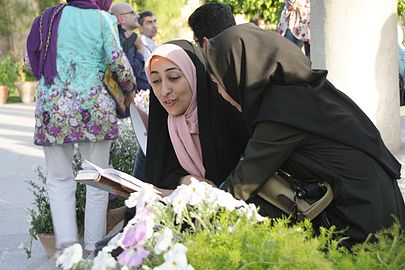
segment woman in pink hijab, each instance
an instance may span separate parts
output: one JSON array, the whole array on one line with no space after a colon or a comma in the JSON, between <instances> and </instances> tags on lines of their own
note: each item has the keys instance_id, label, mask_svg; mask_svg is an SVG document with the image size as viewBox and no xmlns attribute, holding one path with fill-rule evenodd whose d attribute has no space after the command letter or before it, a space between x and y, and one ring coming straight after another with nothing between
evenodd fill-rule
<instances>
[{"instance_id":1,"label":"woman in pink hijab","mask_svg":"<svg viewBox=\"0 0 405 270\"><path fill-rule=\"evenodd\" d=\"M226 178L238 161L247 141L248 133L242 121L241 114L223 99L218 92L216 84L212 81L205 67L201 50L186 40L176 40L162 45L155 50L145 64L145 71L152 88L150 100L146 168L147 181L159 188L173 190L180 184L189 184L191 176L217 186Z\"/></svg>"}]
</instances>

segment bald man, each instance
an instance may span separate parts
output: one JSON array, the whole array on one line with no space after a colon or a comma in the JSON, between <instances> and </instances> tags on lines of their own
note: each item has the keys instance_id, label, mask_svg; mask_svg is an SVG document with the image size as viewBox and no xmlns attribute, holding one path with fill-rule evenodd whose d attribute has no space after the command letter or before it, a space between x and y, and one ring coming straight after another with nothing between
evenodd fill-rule
<instances>
[{"instance_id":1,"label":"bald man","mask_svg":"<svg viewBox=\"0 0 405 270\"><path fill-rule=\"evenodd\" d=\"M111 7L111 11L117 18L120 41L124 51L126 54L130 62L137 80L137 86L138 90L143 89L150 89L144 70L144 60L143 55L145 48L141 40L133 30L139 26L138 21L138 15L129 3L122 2L115 4Z\"/></svg>"}]
</instances>

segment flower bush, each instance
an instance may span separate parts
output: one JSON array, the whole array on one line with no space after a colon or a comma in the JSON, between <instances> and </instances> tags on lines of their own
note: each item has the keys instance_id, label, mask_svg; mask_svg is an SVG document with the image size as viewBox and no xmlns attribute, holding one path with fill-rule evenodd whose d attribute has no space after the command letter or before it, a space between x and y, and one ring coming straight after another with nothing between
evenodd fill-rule
<instances>
[{"instance_id":1,"label":"flower bush","mask_svg":"<svg viewBox=\"0 0 405 270\"><path fill-rule=\"evenodd\" d=\"M132 175L137 148L135 136L131 122L129 117L118 121L119 137L112 142L110 153L110 163L112 167L116 169Z\"/></svg>"},{"instance_id":2,"label":"flower bush","mask_svg":"<svg viewBox=\"0 0 405 270\"><path fill-rule=\"evenodd\" d=\"M141 109L141 110L147 114L149 114L149 100L150 90L148 89L144 90L141 90L137 93L136 93L134 101L136 106Z\"/></svg>"},{"instance_id":3,"label":"flower bush","mask_svg":"<svg viewBox=\"0 0 405 270\"><path fill-rule=\"evenodd\" d=\"M107 246L92 260L80 258L82 256L66 256L58 261L58 265L66 269L210 269L358 269L403 269L405 262L405 239L398 224L377 234L378 243L367 242L354 247L352 253L340 246L333 229L322 229L319 235L315 236L309 220L291 226L289 219L268 219L259 215L255 206L235 199L230 194L193 179L189 186L181 185L168 197L162 198L154 192L153 187L148 186L137 193L133 193L126 202L128 207L137 206L137 213L120 234L113 238ZM81 247L70 247L66 254L81 254ZM111 255L111 251L118 248L123 250L115 260Z\"/></svg>"}]
</instances>

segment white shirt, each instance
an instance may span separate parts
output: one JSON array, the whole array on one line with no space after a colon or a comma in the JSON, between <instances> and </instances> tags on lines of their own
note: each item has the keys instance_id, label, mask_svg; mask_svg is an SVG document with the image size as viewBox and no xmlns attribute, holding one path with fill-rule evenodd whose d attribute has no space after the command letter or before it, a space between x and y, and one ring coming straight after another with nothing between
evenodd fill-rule
<instances>
[{"instance_id":1,"label":"white shirt","mask_svg":"<svg viewBox=\"0 0 405 270\"><path fill-rule=\"evenodd\" d=\"M143 43L145 47L144 53L143 54L145 62L146 60L149 56L158 46L152 39L146 36L141 34L140 37L140 38Z\"/></svg>"}]
</instances>

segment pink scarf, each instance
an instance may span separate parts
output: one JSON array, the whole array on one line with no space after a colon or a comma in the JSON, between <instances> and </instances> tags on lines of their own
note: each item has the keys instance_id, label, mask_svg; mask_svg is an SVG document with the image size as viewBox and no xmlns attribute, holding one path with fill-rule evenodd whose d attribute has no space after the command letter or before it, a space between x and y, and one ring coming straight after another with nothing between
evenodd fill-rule
<instances>
[{"instance_id":1,"label":"pink scarf","mask_svg":"<svg viewBox=\"0 0 405 270\"><path fill-rule=\"evenodd\" d=\"M171 141L180 164L186 171L192 175L201 177L205 177L205 170L202 159L202 153L199 136L197 101L197 86L196 69L192 61L184 50L179 46L172 44L163 44L154 51L147 60L145 64L145 70L149 81L151 84L150 73L150 62L154 56L158 56L163 57L171 61L178 66L186 78L190 86L192 93L191 101L184 114L176 116L168 115L168 128Z\"/></svg>"}]
</instances>

